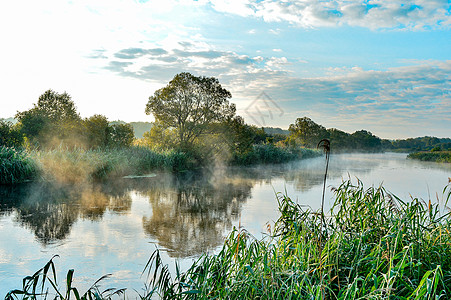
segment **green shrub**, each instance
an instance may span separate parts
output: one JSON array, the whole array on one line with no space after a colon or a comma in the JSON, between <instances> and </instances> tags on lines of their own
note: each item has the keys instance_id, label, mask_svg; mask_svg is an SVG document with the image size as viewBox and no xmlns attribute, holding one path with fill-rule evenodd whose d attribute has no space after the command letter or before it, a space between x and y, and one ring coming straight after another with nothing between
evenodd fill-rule
<instances>
[{"instance_id":1,"label":"green shrub","mask_svg":"<svg viewBox=\"0 0 451 300\"><path fill-rule=\"evenodd\" d=\"M24 182L33 179L37 175L38 171L36 163L29 156L26 151L17 149L10 147L0 146L0 184L14 184Z\"/></svg>"}]
</instances>

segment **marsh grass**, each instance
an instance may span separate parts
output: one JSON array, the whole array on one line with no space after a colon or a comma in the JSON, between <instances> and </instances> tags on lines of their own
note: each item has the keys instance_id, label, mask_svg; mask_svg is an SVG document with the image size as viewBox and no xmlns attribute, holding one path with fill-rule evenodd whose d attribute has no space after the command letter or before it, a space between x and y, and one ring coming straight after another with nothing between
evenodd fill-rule
<instances>
[{"instance_id":1,"label":"marsh grass","mask_svg":"<svg viewBox=\"0 0 451 300\"><path fill-rule=\"evenodd\" d=\"M349 180L335 190L336 201L323 226L320 213L305 209L285 196L278 196L280 215L269 237L259 241L244 230L234 230L226 240L222 249L217 255L200 257L186 272L177 271L175 276L170 273L159 257L158 251L153 254L146 267L151 289L150 295L155 294L164 299L449 299L451 295L451 238L449 213L444 213L438 203L426 203L417 199L407 202L389 194L382 187L365 189L360 181L354 186ZM445 190L447 203L451 194L449 185Z\"/></svg>"},{"instance_id":2,"label":"marsh grass","mask_svg":"<svg viewBox=\"0 0 451 300\"><path fill-rule=\"evenodd\" d=\"M272 144L257 144L252 146L252 150L244 153L234 153L233 158L232 156L231 164L236 165L268 164L275 163L282 163L298 159L302 159L316 157L320 155L320 152L310 149L304 148L292 149L284 147L280 147Z\"/></svg>"},{"instance_id":3,"label":"marsh grass","mask_svg":"<svg viewBox=\"0 0 451 300\"><path fill-rule=\"evenodd\" d=\"M173 151L164 151L158 152L142 147L135 147L115 149L96 149L92 150L80 149L66 149L61 147L53 150L41 151L34 151L31 155L38 164L41 171L41 176L46 180L57 181L67 183L80 183L95 180L104 180L129 175L140 175L157 170L182 171L193 167L195 163L191 161L189 156L184 153Z\"/></svg>"},{"instance_id":4,"label":"marsh grass","mask_svg":"<svg viewBox=\"0 0 451 300\"><path fill-rule=\"evenodd\" d=\"M35 163L32 158L28 155L26 151L18 149L11 147L0 146L0 184L12 184L21 183L26 181L31 180L37 175L37 167Z\"/></svg>"},{"instance_id":5,"label":"marsh grass","mask_svg":"<svg viewBox=\"0 0 451 300\"><path fill-rule=\"evenodd\" d=\"M350 181L346 181L333 190L336 200L324 221L320 211L313 211L300 205L284 195L277 194L280 217L269 230L269 234L262 239L257 239L243 229L234 229L226 239L221 250L215 255L206 254L198 259L184 272L177 263L172 274L156 249L150 257L143 272L146 280L146 291L137 296L142 299L357 299L451 299L451 235L450 210L447 206L451 196L451 183L443 189L443 198L436 202L416 199L404 201L389 193L382 187L372 187L365 189L359 180L355 185ZM44 267L34 275L24 279L24 290L41 281L51 282L49 267ZM35 290L25 295L21 289L6 295L10 299L22 297L29 299ZM70 295L59 292L54 292L55 299L69 299ZM98 294L99 299L109 299L112 294Z\"/></svg>"}]
</instances>

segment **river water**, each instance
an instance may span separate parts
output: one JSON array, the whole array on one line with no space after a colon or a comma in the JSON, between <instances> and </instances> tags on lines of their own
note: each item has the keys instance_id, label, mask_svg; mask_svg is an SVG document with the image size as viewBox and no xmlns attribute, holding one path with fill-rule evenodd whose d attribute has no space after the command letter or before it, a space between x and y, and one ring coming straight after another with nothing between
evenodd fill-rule
<instances>
[{"instance_id":1,"label":"river water","mask_svg":"<svg viewBox=\"0 0 451 300\"><path fill-rule=\"evenodd\" d=\"M33 274L55 255L60 255L54 260L58 273L58 282L63 283L68 269L75 269L74 284L82 292L104 274L113 274L101 284L101 290L111 287L126 288L128 297L137 298L137 292L144 293L145 277L140 275L152 252L157 248L161 250L162 257L172 269L176 260L184 269L203 252L214 253L234 226L242 226L258 238L262 236L269 224L278 218L276 193L285 193L300 204L316 209L320 207L325 165L324 156L288 164L238 168L216 168L199 173L188 173L175 176L170 174L158 173L146 178L122 178L108 184L95 184L76 186L36 183L10 187L0 187L0 298L10 290L21 287L23 277ZM383 185L387 190L407 201L413 197L435 201L442 199L442 191L451 176L451 164L426 163L407 159L405 154L385 153L381 154L343 154L331 156L326 191L326 210L331 206L333 198L330 188L338 185L349 178L355 182L360 179L366 187Z\"/></svg>"}]
</instances>

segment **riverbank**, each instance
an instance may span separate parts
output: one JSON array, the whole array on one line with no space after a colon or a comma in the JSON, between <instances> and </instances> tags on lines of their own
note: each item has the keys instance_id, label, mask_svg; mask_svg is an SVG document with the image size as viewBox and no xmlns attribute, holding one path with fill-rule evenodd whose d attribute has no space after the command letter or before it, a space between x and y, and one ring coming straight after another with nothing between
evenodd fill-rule
<instances>
[{"instance_id":1,"label":"riverbank","mask_svg":"<svg viewBox=\"0 0 451 300\"><path fill-rule=\"evenodd\" d=\"M40 180L59 181L65 183L79 183L92 181L105 180L131 175L143 175L156 171L182 172L195 170L216 163L212 161L205 161L197 154L173 150L161 151L155 151L146 147L133 146L126 148L118 148L89 150L80 148L74 149L66 149L62 148L43 151L28 151L5 147L0 147L0 184L15 184L33 180ZM302 159L320 156L321 152L311 149L300 148L295 150L280 147L270 144L262 144L253 146L251 151L240 154L233 154L231 159L224 163L239 166L243 165L281 163Z\"/></svg>"},{"instance_id":2,"label":"riverbank","mask_svg":"<svg viewBox=\"0 0 451 300\"><path fill-rule=\"evenodd\" d=\"M364 189L360 181L356 186L347 181L334 190L335 200L332 208L324 219L320 212L300 206L288 197L278 194L280 217L270 229L268 237L256 240L245 229L234 229L227 238L221 250L215 255L205 255L197 260L184 272L170 273L157 251L152 254L145 268L147 276L147 289L138 295L143 299L150 299L153 295L165 299L202 299L206 298L227 299L311 299L313 294L315 299L354 299L359 298L422 299L449 298L451 294L451 225L448 212L444 212L438 203L429 203L416 199L406 203L381 187ZM25 291L36 296L44 282L51 292L61 293L61 299L68 299L71 293L82 295L72 286L74 271L69 271L62 287L52 287L50 280L55 281L51 270L54 266L52 260L48 265L23 281L28 287L6 296L21 296ZM109 289L102 293L95 284L84 296L105 298L126 293L121 289ZM445 206L451 196L451 185L447 185L444 194ZM136 292L128 291L126 296L134 297ZM66 294L66 285L72 289ZM105 277L101 282L105 287Z\"/></svg>"},{"instance_id":3,"label":"riverbank","mask_svg":"<svg viewBox=\"0 0 451 300\"><path fill-rule=\"evenodd\" d=\"M406 158L419 160L423 161L427 161L445 163L451 163L451 151L420 151L422 152L418 152L410 153Z\"/></svg>"}]
</instances>

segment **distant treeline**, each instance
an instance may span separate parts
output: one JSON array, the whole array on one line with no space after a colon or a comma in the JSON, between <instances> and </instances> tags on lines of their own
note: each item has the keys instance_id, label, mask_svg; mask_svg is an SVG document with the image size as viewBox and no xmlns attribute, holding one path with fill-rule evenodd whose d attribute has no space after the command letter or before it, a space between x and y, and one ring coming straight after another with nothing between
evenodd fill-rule
<instances>
[{"instance_id":1,"label":"distant treeline","mask_svg":"<svg viewBox=\"0 0 451 300\"><path fill-rule=\"evenodd\" d=\"M404 152L427 151L442 151L451 150L451 138L445 138L429 137L429 136L413 138L392 140L382 139L365 130L360 130L350 134L335 128L331 128L327 129L323 126L316 123L307 117L297 119L295 123L290 125L289 130L283 130L279 128L264 128L265 132L277 138L287 145L299 145L310 148L314 148L321 139L329 139L331 143L331 150L335 152L370 152L391 151Z\"/></svg>"}]
</instances>

